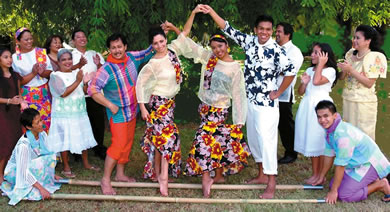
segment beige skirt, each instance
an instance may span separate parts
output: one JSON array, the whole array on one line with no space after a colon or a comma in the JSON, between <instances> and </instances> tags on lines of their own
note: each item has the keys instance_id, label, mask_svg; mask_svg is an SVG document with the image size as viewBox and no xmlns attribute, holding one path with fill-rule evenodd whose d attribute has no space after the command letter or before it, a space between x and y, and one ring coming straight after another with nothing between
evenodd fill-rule
<instances>
[{"instance_id":1,"label":"beige skirt","mask_svg":"<svg viewBox=\"0 0 390 212\"><path fill-rule=\"evenodd\" d=\"M375 135L377 116L377 111L378 103L376 102L357 102L349 101L344 99L343 102L343 118L345 121L350 123L362 130L364 132L369 136L375 141Z\"/></svg>"}]
</instances>

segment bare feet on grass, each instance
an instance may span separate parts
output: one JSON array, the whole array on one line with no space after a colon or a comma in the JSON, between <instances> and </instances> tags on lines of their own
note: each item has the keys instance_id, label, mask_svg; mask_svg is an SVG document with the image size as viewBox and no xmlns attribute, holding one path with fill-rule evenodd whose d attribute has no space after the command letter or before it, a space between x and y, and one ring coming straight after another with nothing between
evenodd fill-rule
<instances>
[{"instance_id":1,"label":"bare feet on grass","mask_svg":"<svg viewBox=\"0 0 390 212\"><path fill-rule=\"evenodd\" d=\"M307 184L311 184L309 185L313 184L318 181L319 177L320 176L314 175L309 178L303 181Z\"/></svg>"},{"instance_id":2,"label":"bare feet on grass","mask_svg":"<svg viewBox=\"0 0 390 212\"><path fill-rule=\"evenodd\" d=\"M202 179L202 186L203 196L206 198L210 198L211 191L211 187L214 181L212 178L207 178L209 179Z\"/></svg>"},{"instance_id":3,"label":"bare feet on grass","mask_svg":"<svg viewBox=\"0 0 390 212\"><path fill-rule=\"evenodd\" d=\"M326 179L325 177L321 178L323 177L319 177L312 183L310 184L314 186L319 185L323 185L325 183Z\"/></svg>"},{"instance_id":4,"label":"bare feet on grass","mask_svg":"<svg viewBox=\"0 0 390 212\"><path fill-rule=\"evenodd\" d=\"M155 178L151 178L152 182L158 182L158 177L153 177ZM168 178L168 183L173 183L174 181L174 179L170 178Z\"/></svg>"},{"instance_id":5,"label":"bare feet on grass","mask_svg":"<svg viewBox=\"0 0 390 212\"><path fill-rule=\"evenodd\" d=\"M116 181L121 182L136 182L135 178L126 176L127 175L119 175L121 176L117 176L113 179Z\"/></svg>"},{"instance_id":6,"label":"bare feet on grass","mask_svg":"<svg viewBox=\"0 0 390 212\"><path fill-rule=\"evenodd\" d=\"M259 175L256 177L245 181L246 184L267 184L268 182L268 176L267 176L263 174Z\"/></svg>"},{"instance_id":7,"label":"bare feet on grass","mask_svg":"<svg viewBox=\"0 0 390 212\"><path fill-rule=\"evenodd\" d=\"M258 197L261 199L273 199L274 197L274 195L276 187L276 183L274 182L269 182L263 194Z\"/></svg>"},{"instance_id":8,"label":"bare feet on grass","mask_svg":"<svg viewBox=\"0 0 390 212\"><path fill-rule=\"evenodd\" d=\"M388 180L385 178L384 178L380 180L381 182L382 189L381 190L385 195L385 196L382 200L386 202L389 202L390 201L390 197L385 197L389 195L390 195L390 186Z\"/></svg>"},{"instance_id":9,"label":"bare feet on grass","mask_svg":"<svg viewBox=\"0 0 390 212\"><path fill-rule=\"evenodd\" d=\"M160 188L160 192L161 196L165 197L168 196L168 179L162 179L161 175L160 177L159 175L158 180Z\"/></svg>"},{"instance_id":10,"label":"bare feet on grass","mask_svg":"<svg viewBox=\"0 0 390 212\"><path fill-rule=\"evenodd\" d=\"M102 193L105 195L116 195L116 193L114 189L112 188L110 180L108 180L102 179L101 181L101 185Z\"/></svg>"},{"instance_id":11,"label":"bare feet on grass","mask_svg":"<svg viewBox=\"0 0 390 212\"><path fill-rule=\"evenodd\" d=\"M220 184L221 183L225 183L226 181L224 177L214 177L213 179L214 183Z\"/></svg>"}]
</instances>

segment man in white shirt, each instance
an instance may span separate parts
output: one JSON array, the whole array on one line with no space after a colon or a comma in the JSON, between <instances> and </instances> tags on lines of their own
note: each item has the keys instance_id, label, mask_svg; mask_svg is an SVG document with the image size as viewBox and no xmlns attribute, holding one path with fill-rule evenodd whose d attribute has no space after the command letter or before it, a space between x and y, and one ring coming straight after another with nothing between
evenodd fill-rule
<instances>
[{"instance_id":1,"label":"man in white shirt","mask_svg":"<svg viewBox=\"0 0 390 212\"><path fill-rule=\"evenodd\" d=\"M74 69L80 68L79 69L83 70L85 76L91 78L98 69L103 65L105 61L101 54L96 52L92 50L87 50L87 45L88 41L85 32L81 30L75 30L72 34L72 38L75 48L72 52ZM95 102L90 96L86 95L86 103L87 111L93 131L94 137L98 144L97 146L93 148L95 155L104 160L106 155L107 148L103 144L104 140L105 124L105 107Z\"/></svg>"},{"instance_id":2,"label":"man in white shirt","mask_svg":"<svg viewBox=\"0 0 390 212\"><path fill-rule=\"evenodd\" d=\"M296 75L294 80L278 99L279 99L279 114L280 112L278 128L282 143L285 149L284 157L278 160L278 164L285 164L294 162L297 158L297 154L294 150L294 129L295 125L292 110L292 106L295 102L294 91L294 86L296 82ZM304 58L299 48L295 46L292 42L293 34L293 29L291 25L287 23L282 22L276 25L276 41L286 52L287 56L293 64L297 74L303 62ZM279 75L277 82L279 87L282 82L285 75Z\"/></svg>"},{"instance_id":3,"label":"man in white shirt","mask_svg":"<svg viewBox=\"0 0 390 212\"><path fill-rule=\"evenodd\" d=\"M228 22L223 19L208 5L204 5L205 13L209 13L220 29L245 50L246 58L244 65L244 73L248 102L248 112L246 125L248 142L252 155L259 168L257 176L246 183L257 184L268 184L260 198L269 199L273 198L276 186L277 164L277 128L279 119L278 98L293 80L296 73L292 63L288 58L284 50L272 39L273 27L273 18L265 15L261 15L257 18L253 29L256 35L245 34L234 28ZM285 75L281 84L277 89L277 78L280 74Z\"/></svg>"}]
</instances>

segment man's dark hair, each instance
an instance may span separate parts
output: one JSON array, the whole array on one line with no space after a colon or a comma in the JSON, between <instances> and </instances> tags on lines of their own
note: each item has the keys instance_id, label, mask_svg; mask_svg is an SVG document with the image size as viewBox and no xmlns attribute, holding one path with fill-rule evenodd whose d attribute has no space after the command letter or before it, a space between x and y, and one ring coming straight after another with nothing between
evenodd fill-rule
<instances>
[{"instance_id":1,"label":"man's dark hair","mask_svg":"<svg viewBox=\"0 0 390 212\"><path fill-rule=\"evenodd\" d=\"M110 48L110 43L113 41L115 41L119 39L122 41L123 45L127 45L127 41L125 36L119 33L115 33L113 34L107 38L106 43L107 48Z\"/></svg>"},{"instance_id":2,"label":"man's dark hair","mask_svg":"<svg viewBox=\"0 0 390 212\"><path fill-rule=\"evenodd\" d=\"M75 35L78 31L79 32L83 32L85 36L88 34L84 33L86 32L80 29L75 29L72 33L72 37L71 37L73 41L75 37Z\"/></svg>"},{"instance_id":3,"label":"man's dark hair","mask_svg":"<svg viewBox=\"0 0 390 212\"><path fill-rule=\"evenodd\" d=\"M328 100L323 100L319 102L315 108L316 113L318 110L325 109L329 109L329 111L333 114L337 112L336 107L333 102L332 102Z\"/></svg>"},{"instance_id":4,"label":"man's dark hair","mask_svg":"<svg viewBox=\"0 0 390 212\"><path fill-rule=\"evenodd\" d=\"M288 35L289 33L290 37L289 35L289 40L292 40L294 31L292 25L288 24L290 23L283 22L281 22L277 24L276 27L281 26L283 27L284 35Z\"/></svg>"},{"instance_id":5,"label":"man's dark hair","mask_svg":"<svg viewBox=\"0 0 390 212\"><path fill-rule=\"evenodd\" d=\"M20 119L21 124L22 124L26 129L28 125L28 127L32 127L32 124L35 117L40 114L36 109L30 108L26 108L22 113Z\"/></svg>"},{"instance_id":6,"label":"man's dark hair","mask_svg":"<svg viewBox=\"0 0 390 212\"><path fill-rule=\"evenodd\" d=\"M257 17L255 23L254 22L255 26L253 27L257 27L260 22L271 22L272 26L274 22L272 17L267 15L261 15Z\"/></svg>"}]
</instances>

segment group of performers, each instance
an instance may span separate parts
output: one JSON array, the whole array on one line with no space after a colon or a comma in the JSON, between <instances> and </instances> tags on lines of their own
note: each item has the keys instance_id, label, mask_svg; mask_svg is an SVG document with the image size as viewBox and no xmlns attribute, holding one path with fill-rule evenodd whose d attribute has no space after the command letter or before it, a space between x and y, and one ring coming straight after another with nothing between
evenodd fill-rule
<instances>
[{"instance_id":1,"label":"group of performers","mask_svg":"<svg viewBox=\"0 0 390 212\"><path fill-rule=\"evenodd\" d=\"M305 183L315 185L324 184L326 174L334 164L335 172L326 201L333 204L338 199L349 202L364 200L371 192L380 191L385 194L383 201L390 202L390 187L386 177L390 172L390 163L374 141L377 110L377 99L375 91L375 80L386 77L387 61L377 45L376 32L372 27L364 25L357 27L353 40L353 48L346 55L345 62L337 63L331 47L325 43L314 43L311 55L312 64L301 77L298 93L304 96L299 106L294 126L292 108L296 75L302 64L303 58L301 51L292 43L293 29L289 23L279 23L276 27L276 40L272 40L273 26L273 17L263 15L258 17L254 25L254 35L242 33L223 19L209 6L200 4L193 10L182 31L169 22L149 30L149 48L139 51L127 51L127 41L123 35L116 33L108 37L106 43L109 53L106 62L99 53L86 49L87 37L83 31L77 29L72 35L74 50L62 48L62 38L56 35L49 37L45 45L46 49L34 47L31 31L26 28L19 28L15 35L17 46L15 54L5 49L0 50L1 81L0 88L0 119L2 146L0 153L0 179L1 189L10 199L9 204L15 205L22 199L37 200L49 198L60 186L54 182L61 177L55 175L56 153L60 153L63 164L62 176L68 178L77 177L70 169L68 153L82 154L83 168L100 172L100 168L89 163L87 150L94 147L95 154L105 160L101 188L104 195L116 195L111 183L112 170L116 167L115 181L135 182L134 178L125 175L125 166L128 162L134 138L138 105L142 119L146 121L146 129L141 141L141 149L147 156L143 176L159 183L161 196L168 196L169 175L177 177L182 173L189 176L202 176L203 197L209 198L212 184L225 182L225 176L238 173L248 164L248 159L251 154L258 166L258 174L246 183L268 185L260 198L270 199L274 197L278 162L277 157L278 128L286 152L279 164L295 162L298 153L311 158L313 175ZM179 59L180 55L202 64L198 96L201 101L198 109L201 120L182 172L182 161L179 131L174 121L175 96L179 92L183 77L183 70ZM225 35L217 33L211 36L209 43L210 48L205 48L188 37L197 13L209 14ZM347 79L343 94L343 119L351 124L342 121L329 94L338 79ZM225 34L243 49L246 55L244 72L229 54L230 48ZM109 121L111 136L111 144L107 149L103 146L104 132L104 107ZM179 36L168 44L166 35L167 31L173 31ZM231 106L233 124L225 123ZM243 138L242 128L246 124L248 144Z\"/></svg>"}]
</instances>

